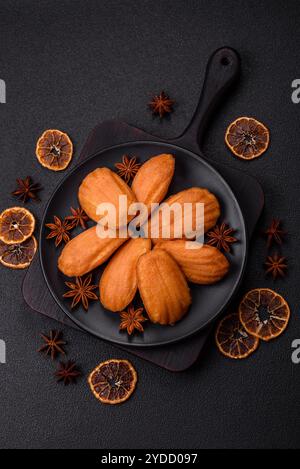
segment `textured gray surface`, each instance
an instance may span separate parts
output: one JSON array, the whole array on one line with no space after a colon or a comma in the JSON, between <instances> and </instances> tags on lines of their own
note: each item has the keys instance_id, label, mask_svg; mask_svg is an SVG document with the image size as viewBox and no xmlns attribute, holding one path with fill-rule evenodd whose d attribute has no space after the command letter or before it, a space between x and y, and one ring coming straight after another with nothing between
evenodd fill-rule
<instances>
[{"instance_id":1,"label":"textured gray surface","mask_svg":"<svg viewBox=\"0 0 300 469\"><path fill-rule=\"evenodd\" d=\"M291 322L285 334L273 343L263 344L249 360L238 363L227 360L218 354L211 339L206 348L204 363L182 374L172 374L129 355L139 374L138 389L130 401L119 407L103 407L91 395L83 378L76 386L65 388L54 383L52 363L37 354L40 332L57 325L31 312L22 299L21 284L24 273L0 269L1 316L0 337L7 342L7 365L0 365L0 398L2 405L0 416L0 447L118 448L299 447L300 421L298 410L300 367L291 363L291 341L299 336L299 265L297 261L299 254L298 232L299 222L299 137L297 130L300 107L291 103L291 81L299 75L299 56L298 52L300 11L299 2L239 1L101 1L0 1L0 77L7 83L7 104L0 106L1 164L0 209L15 203L9 195L15 184L15 178L29 174L44 186L41 203L28 206L39 219L45 202L62 175L49 172L40 166L34 156L35 141L44 129L54 127L67 131L75 142L77 156L88 132L98 121L117 117L157 135L176 136L186 127L197 102L207 60L213 49L228 44L240 52L243 65L243 76L235 92L231 94L209 129L205 144L205 153L211 158L244 170L257 177L266 193L266 209L251 247L247 271L240 293L256 286L273 286L272 280L266 280L261 267L265 253L265 246L259 232L273 215L283 218L290 235L283 249L290 262L289 277L275 286L289 301L292 312ZM231 156L222 142L227 123L240 115L253 115L267 124L272 132L270 149L262 158L245 164ZM65 328L69 356L76 359L86 373L104 358L128 355L111 346L79 332ZM152 118L145 105L151 95L163 88L179 102L171 119L160 123Z\"/></svg>"}]
</instances>

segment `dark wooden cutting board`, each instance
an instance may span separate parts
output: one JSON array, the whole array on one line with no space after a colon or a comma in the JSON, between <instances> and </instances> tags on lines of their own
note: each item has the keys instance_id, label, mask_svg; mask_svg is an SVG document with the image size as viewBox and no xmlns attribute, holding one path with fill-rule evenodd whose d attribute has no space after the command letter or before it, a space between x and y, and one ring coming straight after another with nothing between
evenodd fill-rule
<instances>
[{"instance_id":1,"label":"dark wooden cutting board","mask_svg":"<svg viewBox=\"0 0 300 469\"><path fill-rule=\"evenodd\" d=\"M81 162L104 149L123 143L139 141L158 141L174 144L189 150L203 157L200 146L203 133L209 118L219 102L221 97L237 77L239 70L239 58L235 51L224 47L214 53L209 62L199 104L190 124L182 135L172 140L161 139L120 121L106 121L97 125L88 137L77 162ZM158 347L145 349L129 347L118 347L171 371L182 371L188 368L197 360L213 325L191 337L176 343ZM238 201L243 212L249 237L253 232L264 205L264 197L261 187L253 177L224 165L213 163L213 165L231 187ZM46 285L39 262L39 257L36 255L23 281L23 295L27 304L34 310L71 327L78 328L65 314L56 303Z\"/></svg>"}]
</instances>

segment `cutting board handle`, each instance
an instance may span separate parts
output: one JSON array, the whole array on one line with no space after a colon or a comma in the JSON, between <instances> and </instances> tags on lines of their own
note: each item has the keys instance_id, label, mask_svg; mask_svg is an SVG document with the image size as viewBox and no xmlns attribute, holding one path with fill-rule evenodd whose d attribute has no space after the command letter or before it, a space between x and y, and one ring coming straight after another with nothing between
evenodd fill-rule
<instances>
[{"instance_id":1,"label":"cutting board handle","mask_svg":"<svg viewBox=\"0 0 300 469\"><path fill-rule=\"evenodd\" d=\"M207 65L204 82L200 99L192 119L190 123L183 133L179 137L172 139L172 143L194 150L200 150L203 134L207 124L214 110L226 93L228 89L237 78L240 70L240 59L238 53L232 48L225 47L217 50L212 54Z\"/></svg>"}]
</instances>

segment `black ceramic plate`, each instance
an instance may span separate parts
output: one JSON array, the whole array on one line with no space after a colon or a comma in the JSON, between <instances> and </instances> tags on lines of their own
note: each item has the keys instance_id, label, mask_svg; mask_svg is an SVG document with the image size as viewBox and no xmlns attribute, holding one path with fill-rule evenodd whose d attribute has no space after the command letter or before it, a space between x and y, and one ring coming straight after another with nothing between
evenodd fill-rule
<instances>
[{"instance_id":1,"label":"black ceramic plate","mask_svg":"<svg viewBox=\"0 0 300 469\"><path fill-rule=\"evenodd\" d=\"M119 145L103 150L87 159L75 168L61 183L51 198L46 208L40 234L40 257L42 269L48 286L55 300L62 309L78 326L91 333L106 340L128 346L142 347L163 345L183 339L199 331L210 323L223 311L236 290L242 276L245 264L247 249L247 239L244 219L238 203L229 186L214 168L206 160L184 148L188 138L189 143L200 141L207 121L220 99L227 91L238 75L240 66L239 58L236 52L229 48L223 48L216 51L209 60L201 96L199 103L190 125L183 134L171 143L157 142L137 142ZM106 166L114 170L114 164L120 161L124 154L137 155L142 163L151 157L161 153L172 153L175 157L176 165L174 178L169 189L169 195L193 186L206 187L217 196L221 204L222 213L221 218L235 228L239 242L234 244L232 253L228 255L231 266L230 273L219 283L209 286L191 285L192 304L188 313L182 320L172 327L156 325L149 322L145 323L145 332L128 337L126 332L119 332L119 315L105 310L98 301L91 301L88 313L81 308L71 311L69 300L62 298L66 289L64 283L67 279L57 269L57 261L61 248L56 249L53 240L46 240L47 230L44 224L53 220L53 214L63 218L69 211L71 206L78 206L77 192L83 178L97 167ZM98 283L103 267L94 273L94 281Z\"/></svg>"},{"instance_id":2,"label":"black ceramic plate","mask_svg":"<svg viewBox=\"0 0 300 469\"><path fill-rule=\"evenodd\" d=\"M105 150L85 161L74 169L61 183L51 198L46 209L40 233L40 256L42 268L48 286L55 300L63 310L76 324L92 334L109 341L125 345L142 346L155 346L178 341L191 335L202 329L215 319L226 306L234 293L241 279L245 263L247 248L246 230L242 213L238 203L229 186L213 167L208 164L205 160L190 152L174 145L154 142L136 142L116 146ZM104 166L114 169L114 163L119 162L124 153L138 155L140 161L144 162L152 156L162 153L172 153L175 157L176 165L175 174L169 190L169 195L193 186L206 187L217 196L221 204L222 213L221 218L237 230L236 235L239 241L233 245L232 254L228 255L231 266L230 273L220 282L214 285L208 286L191 285L192 299L192 304L188 313L180 322L173 326L165 326L155 325L149 322L145 323L145 332L128 337L127 333L119 331L119 315L108 311L103 308L99 301L92 301L87 314L82 307L71 311L69 300L62 297L66 289L64 282L68 279L57 269L57 261L61 248L55 248L53 240L46 240L48 231L44 224L53 221L53 214L63 218L69 211L71 206L78 206L77 192L83 178L97 167ZM98 283L103 267L96 270L93 280Z\"/></svg>"}]
</instances>

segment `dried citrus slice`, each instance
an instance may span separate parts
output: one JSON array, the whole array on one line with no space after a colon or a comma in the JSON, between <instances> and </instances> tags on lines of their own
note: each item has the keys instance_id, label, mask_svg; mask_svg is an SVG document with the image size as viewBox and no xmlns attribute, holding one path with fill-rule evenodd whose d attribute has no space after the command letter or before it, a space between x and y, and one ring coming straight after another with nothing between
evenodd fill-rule
<instances>
[{"instance_id":1,"label":"dried citrus slice","mask_svg":"<svg viewBox=\"0 0 300 469\"><path fill-rule=\"evenodd\" d=\"M68 165L72 159L73 151L73 146L72 142L67 134L59 130L53 129L49 129L44 132L37 142L36 149L36 155L41 165L49 169L56 171L64 170Z\"/></svg>"},{"instance_id":2,"label":"dried citrus slice","mask_svg":"<svg viewBox=\"0 0 300 469\"><path fill-rule=\"evenodd\" d=\"M216 331L215 338L217 346L221 353L227 357L234 359L242 359L247 357L257 349L259 344L259 339L249 334L245 329L240 321L238 314L234 313L227 316L220 321Z\"/></svg>"},{"instance_id":3,"label":"dried citrus slice","mask_svg":"<svg viewBox=\"0 0 300 469\"><path fill-rule=\"evenodd\" d=\"M7 244L13 244L22 243L32 235L35 227L35 219L30 211L22 207L13 207L5 210L1 213L0 218L0 240Z\"/></svg>"},{"instance_id":4,"label":"dried citrus slice","mask_svg":"<svg viewBox=\"0 0 300 469\"><path fill-rule=\"evenodd\" d=\"M239 306L239 316L241 321L247 332L265 341L268 341L278 336L286 329L290 316L290 310L288 305L282 296L270 289L264 288L250 290L244 297Z\"/></svg>"},{"instance_id":5,"label":"dried citrus slice","mask_svg":"<svg viewBox=\"0 0 300 469\"><path fill-rule=\"evenodd\" d=\"M127 360L111 359L101 363L93 370L89 376L88 381L91 389L96 398L102 402L108 404L118 404L127 400L133 392L136 386L137 378L137 374L131 363Z\"/></svg>"},{"instance_id":6,"label":"dried citrus slice","mask_svg":"<svg viewBox=\"0 0 300 469\"><path fill-rule=\"evenodd\" d=\"M269 144L269 131L265 126L265 125L253 118L245 117L240 117L230 124L226 130L225 139L226 144L235 155L243 159L250 160L258 157L265 152Z\"/></svg>"},{"instance_id":7,"label":"dried citrus slice","mask_svg":"<svg viewBox=\"0 0 300 469\"><path fill-rule=\"evenodd\" d=\"M22 269L27 268L30 264L34 256L37 249L37 241L33 235L24 242L19 244L7 244L0 240L0 261L4 266L15 269Z\"/></svg>"}]
</instances>

